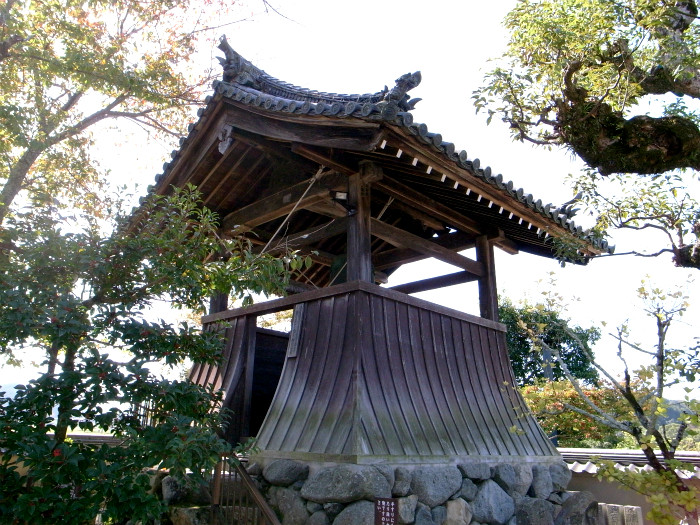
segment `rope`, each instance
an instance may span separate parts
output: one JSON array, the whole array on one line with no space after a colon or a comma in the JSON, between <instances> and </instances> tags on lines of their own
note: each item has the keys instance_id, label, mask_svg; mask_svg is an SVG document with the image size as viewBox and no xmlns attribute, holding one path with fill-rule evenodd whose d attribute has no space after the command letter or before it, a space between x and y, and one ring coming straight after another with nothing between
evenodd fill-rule
<instances>
[{"instance_id":1,"label":"rope","mask_svg":"<svg viewBox=\"0 0 700 525\"><path fill-rule=\"evenodd\" d=\"M320 166L317 172L314 176L310 181L308 186L302 195L277 229L267 243L263 249L260 253L262 254L266 252L272 242L282 229L283 228L302 201L306 196L314 184L320 177L322 173L325 168L324 166Z\"/></svg>"}]
</instances>

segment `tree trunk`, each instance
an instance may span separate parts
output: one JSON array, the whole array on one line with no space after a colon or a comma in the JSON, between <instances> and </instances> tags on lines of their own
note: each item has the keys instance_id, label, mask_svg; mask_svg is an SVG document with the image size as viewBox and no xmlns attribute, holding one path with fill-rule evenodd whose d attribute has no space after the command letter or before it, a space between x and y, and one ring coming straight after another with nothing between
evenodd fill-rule
<instances>
[{"instance_id":1,"label":"tree trunk","mask_svg":"<svg viewBox=\"0 0 700 525\"><path fill-rule=\"evenodd\" d=\"M61 396L58 406L58 411L55 435L55 439L57 443L63 443L66 439L70 418L70 413L73 408L73 396L64 391ZM70 372L74 370L75 366L76 347L66 348L66 354L62 368L64 372Z\"/></svg>"},{"instance_id":2,"label":"tree trunk","mask_svg":"<svg viewBox=\"0 0 700 525\"><path fill-rule=\"evenodd\" d=\"M20 191L28 173L34 163L45 149L36 144L32 144L23 154L11 168L8 178L0 193L0 226L2 225L9 211L11 205Z\"/></svg>"}]
</instances>

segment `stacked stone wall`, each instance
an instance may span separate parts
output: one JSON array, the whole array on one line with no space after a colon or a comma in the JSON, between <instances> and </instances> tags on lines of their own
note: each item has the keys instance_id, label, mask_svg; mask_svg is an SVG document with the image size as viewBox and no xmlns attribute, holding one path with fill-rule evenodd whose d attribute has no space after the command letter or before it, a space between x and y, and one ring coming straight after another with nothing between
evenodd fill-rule
<instances>
[{"instance_id":1,"label":"stacked stone wall","mask_svg":"<svg viewBox=\"0 0 700 525\"><path fill-rule=\"evenodd\" d=\"M281 458L265 465L251 464L247 469L271 505L281 517L283 525L374 525L374 501L378 498L397 498L397 523L421 525L573 525L596 523L598 507L589 493L575 493L565 491L572 475L563 461L549 464L505 463L494 465L477 463L442 466L396 466L343 464L327 466L316 466Z\"/></svg>"}]
</instances>

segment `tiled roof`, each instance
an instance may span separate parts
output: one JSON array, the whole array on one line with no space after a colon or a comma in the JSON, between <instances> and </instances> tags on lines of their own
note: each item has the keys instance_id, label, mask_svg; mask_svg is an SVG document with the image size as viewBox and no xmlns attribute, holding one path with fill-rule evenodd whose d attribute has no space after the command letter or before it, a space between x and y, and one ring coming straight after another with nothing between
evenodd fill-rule
<instances>
[{"instance_id":1,"label":"tiled roof","mask_svg":"<svg viewBox=\"0 0 700 525\"><path fill-rule=\"evenodd\" d=\"M337 94L314 91L289 84L276 79L253 65L238 54L223 40L220 48L226 53L226 59L220 59L224 68L224 80L213 82L214 95L206 98L207 105L198 112L201 121L206 118L213 104L223 98L266 111L322 118L355 119L380 122L403 130L458 167L533 211L552 223L569 230L574 237L580 239L599 252L613 253L614 249L606 240L596 238L573 221L575 201L560 205L546 203L507 180L500 174L494 174L489 166L483 166L478 158L469 159L465 150L458 150L454 143L445 141L440 133L430 132L426 124L413 122L413 115L409 112L420 99L410 99L408 92L420 83L420 73L407 74L397 79L395 87L370 94ZM164 173L155 178L158 183L164 179L182 149L172 152L172 162L164 164ZM179 142L183 147L197 134L199 122L188 126L189 135ZM541 235L546 237L548 232L542 231Z\"/></svg>"},{"instance_id":2,"label":"tiled roof","mask_svg":"<svg viewBox=\"0 0 700 525\"><path fill-rule=\"evenodd\" d=\"M578 473L597 474L598 469L593 460L598 459L614 462L616 468L623 470L649 471L653 470L643 453L639 450L615 449L593 449L571 448L558 448L560 453L572 472ZM693 465L694 470L679 471L679 475L685 479L694 478L700 479L700 452L691 452L677 452L674 458L683 463Z\"/></svg>"}]
</instances>

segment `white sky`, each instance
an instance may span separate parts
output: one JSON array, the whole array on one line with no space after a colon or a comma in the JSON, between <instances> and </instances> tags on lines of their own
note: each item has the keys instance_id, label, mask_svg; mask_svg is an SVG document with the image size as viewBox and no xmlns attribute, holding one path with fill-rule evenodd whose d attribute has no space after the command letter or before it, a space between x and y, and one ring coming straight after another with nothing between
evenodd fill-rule
<instances>
[{"instance_id":1,"label":"white sky","mask_svg":"<svg viewBox=\"0 0 700 525\"><path fill-rule=\"evenodd\" d=\"M515 0L493 0L489 3L471 0L434 0L430 2L399 0L355 0L341 3L330 0L295 0L291 2L274 2L289 19L272 14L256 16L254 21L230 26L225 30L230 44L247 59L274 77L306 88L339 93L377 92L404 73L421 70L423 81L410 95L423 98L414 111L414 119L466 151L470 159L476 158L544 202L559 204L571 198L572 192L564 184L564 176L579 169L569 153L535 148L529 145L511 142L507 128L499 122L486 126L484 114L476 115L470 98L489 66L487 61L504 49L507 35L501 24L502 17L516 4ZM670 256L653 259L618 257L596 260L586 267L568 265L562 270L556 261L524 254L512 256L496 251L498 292L515 300L527 298L536 303L547 288L537 281L547 281L554 271L559 293L566 298L578 298L567 311L576 323L586 326L606 320L611 328L629 318L639 325L645 324L635 308L637 287L646 274L652 275L660 286L682 285L695 303L675 331L681 346L697 334L700 315L700 284L689 280L690 271L672 267ZM151 184L170 148L159 150L160 146L123 132L108 148L121 147L119 162L109 162L114 180ZM476 302L476 286L467 284L419 295L435 302L474 313ZM453 267L432 261L400 270L392 278L390 285L454 271ZM640 247L639 235L614 235L619 252ZM605 342L597 346L601 356L614 352L614 347ZM636 330L637 340L653 342L652 334ZM212 56L222 55L214 48Z\"/></svg>"}]
</instances>

